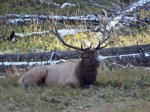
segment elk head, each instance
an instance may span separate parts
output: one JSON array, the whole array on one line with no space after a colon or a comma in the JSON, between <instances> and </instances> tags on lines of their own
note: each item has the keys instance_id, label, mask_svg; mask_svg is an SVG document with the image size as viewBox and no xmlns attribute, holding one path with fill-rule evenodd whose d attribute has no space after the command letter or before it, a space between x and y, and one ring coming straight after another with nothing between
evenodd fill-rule
<instances>
[{"instance_id":1,"label":"elk head","mask_svg":"<svg viewBox=\"0 0 150 112\"><path fill-rule=\"evenodd\" d=\"M111 36L109 35L106 39L106 25L103 30L102 28L100 29L101 28L97 29L102 33L102 38L100 38L98 39L98 43L97 47L93 48L92 47L92 42L89 47L85 48L84 49L82 44L81 42L81 47L77 47L69 44L65 42L59 34L56 25L53 30L52 28L52 33L59 39L62 44L68 47L76 50L81 54L81 58L84 64L85 63L87 65L90 63L91 66L97 66L98 68L99 64L98 55L97 51L104 48L111 43L109 42L103 46L101 46L102 44L106 42L106 41L110 39Z\"/></svg>"}]
</instances>

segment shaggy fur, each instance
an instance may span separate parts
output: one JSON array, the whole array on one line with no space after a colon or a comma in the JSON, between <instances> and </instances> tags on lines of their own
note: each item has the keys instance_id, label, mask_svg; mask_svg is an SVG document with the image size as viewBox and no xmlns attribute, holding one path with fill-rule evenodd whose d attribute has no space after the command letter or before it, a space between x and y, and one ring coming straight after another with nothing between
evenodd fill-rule
<instances>
[{"instance_id":1,"label":"shaggy fur","mask_svg":"<svg viewBox=\"0 0 150 112\"><path fill-rule=\"evenodd\" d=\"M77 76L80 83L81 88L82 87L85 87L95 83L96 82L97 74L97 69L99 66L99 62L96 57L95 52L96 51L87 51L86 53L82 54L82 60L78 67L76 71L78 71Z\"/></svg>"}]
</instances>

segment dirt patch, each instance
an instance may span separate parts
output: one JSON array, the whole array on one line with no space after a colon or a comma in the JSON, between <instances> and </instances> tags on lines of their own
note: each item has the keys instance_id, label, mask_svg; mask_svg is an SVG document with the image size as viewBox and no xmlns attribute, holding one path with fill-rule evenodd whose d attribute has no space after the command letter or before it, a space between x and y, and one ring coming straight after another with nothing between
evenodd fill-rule
<instances>
[{"instance_id":1,"label":"dirt patch","mask_svg":"<svg viewBox=\"0 0 150 112\"><path fill-rule=\"evenodd\" d=\"M0 112L10 112L7 107L8 106L6 106L1 103L0 104Z\"/></svg>"}]
</instances>

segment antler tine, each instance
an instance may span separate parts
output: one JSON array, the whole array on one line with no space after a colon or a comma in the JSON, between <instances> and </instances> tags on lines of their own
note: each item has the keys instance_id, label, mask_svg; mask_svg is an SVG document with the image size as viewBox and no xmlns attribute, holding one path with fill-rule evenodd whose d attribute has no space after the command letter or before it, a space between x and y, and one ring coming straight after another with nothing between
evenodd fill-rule
<instances>
[{"instance_id":1,"label":"antler tine","mask_svg":"<svg viewBox=\"0 0 150 112\"><path fill-rule=\"evenodd\" d=\"M99 38L98 41L99 42L96 48L94 49L97 50L99 49L101 44L99 43L101 43Z\"/></svg>"},{"instance_id":2,"label":"antler tine","mask_svg":"<svg viewBox=\"0 0 150 112\"><path fill-rule=\"evenodd\" d=\"M58 37L59 41L60 39L60 42L64 43L62 44L68 47L71 48L78 50L83 51L83 49L78 47L74 46L71 45L66 43L61 37L59 34L56 26L54 26L55 31L53 30L52 29L52 34L53 32L55 36Z\"/></svg>"},{"instance_id":3,"label":"antler tine","mask_svg":"<svg viewBox=\"0 0 150 112\"><path fill-rule=\"evenodd\" d=\"M96 48L94 49L97 50L107 47L111 42L109 42L105 45L101 47L101 45L107 41L107 40L111 38L109 37L105 38L101 43L100 39L99 42Z\"/></svg>"},{"instance_id":4,"label":"antler tine","mask_svg":"<svg viewBox=\"0 0 150 112\"><path fill-rule=\"evenodd\" d=\"M101 49L102 49L106 47L111 43L114 43L112 42L108 42L108 43L101 47L98 48Z\"/></svg>"},{"instance_id":5,"label":"antler tine","mask_svg":"<svg viewBox=\"0 0 150 112\"><path fill-rule=\"evenodd\" d=\"M96 48L95 48L95 50L98 50L103 48L109 45L110 43L109 41L106 45L104 45L102 48L101 45L111 38L111 29L109 29L107 30L107 27L109 27L109 22L108 22L107 13L105 12L105 10L103 10L104 14L105 14L105 20L103 24L101 24L101 21L99 26L99 30L101 32L102 36L101 39L99 38L99 42ZM106 38L106 32L108 32L108 37ZM100 41L101 40L101 41Z\"/></svg>"},{"instance_id":6,"label":"antler tine","mask_svg":"<svg viewBox=\"0 0 150 112\"><path fill-rule=\"evenodd\" d=\"M86 51L91 49L92 45L92 42L89 47L85 48L84 49L82 44L81 42L81 47L82 51Z\"/></svg>"},{"instance_id":7,"label":"antler tine","mask_svg":"<svg viewBox=\"0 0 150 112\"><path fill-rule=\"evenodd\" d=\"M111 38L110 33L109 35L106 39L106 33L101 32L103 36L102 38L103 38L101 42L99 38L99 42L96 48L94 49L97 50L101 49L109 45L111 42L108 42L105 46L101 47L101 45Z\"/></svg>"}]
</instances>

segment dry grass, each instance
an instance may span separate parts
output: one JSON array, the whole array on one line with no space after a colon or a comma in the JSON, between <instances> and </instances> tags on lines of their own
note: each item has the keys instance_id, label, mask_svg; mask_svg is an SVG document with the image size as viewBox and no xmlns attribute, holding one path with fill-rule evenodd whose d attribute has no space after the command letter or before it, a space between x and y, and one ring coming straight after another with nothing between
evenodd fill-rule
<instances>
[{"instance_id":1,"label":"dry grass","mask_svg":"<svg viewBox=\"0 0 150 112\"><path fill-rule=\"evenodd\" d=\"M96 85L90 87L86 89L75 89L68 87L54 86L56 87L46 87L42 88L38 87L24 88L16 85L16 78L11 78L0 80L0 103L6 106L9 111L18 112L16 111L23 112L42 112L40 111L47 112L54 112L58 111L63 112L79 112L77 111L84 112L149 112L150 100L150 70L146 70L143 68L125 68L113 69L105 68L103 64L99 69L99 75L97 79Z\"/></svg>"},{"instance_id":2,"label":"dry grass","mask_svg":"<svg viewBox=\"0 0 150 112\"><path fill-rule=\"evenodd\" d=\"M31 36L22 38L18 38L15 42L10 42L1 40L0 43L1 52L6 53L10 53L27 52L42 52L52 50L54 49L59 50L70 50L70 49L64 46L51 34L47 35L41 36ZM109 47L127 46L132 45L136 45L138 41L139 44L148 44L150 43L150 39L149 36L150 32L141 32L134 35L130 34L132 35L121 36L112 38L112 41L115 41ZM96 46L97 44L97 38L98 36L93 33L79 33L74 36L70 35L69 34L66 38L65 36L65 41L68 43L76 46L80 46L81 41L88 41L93 42L93 46Z\"/></svg>"}]
</instances>

